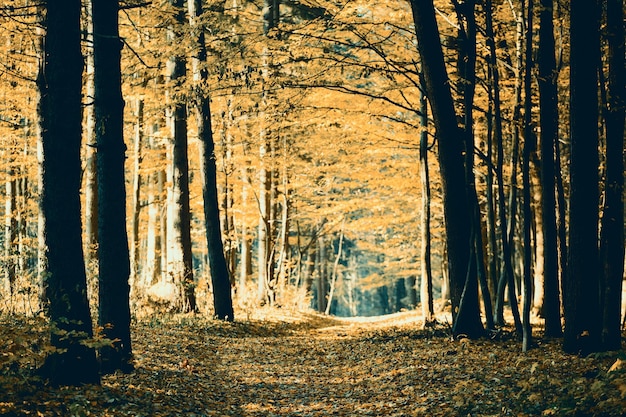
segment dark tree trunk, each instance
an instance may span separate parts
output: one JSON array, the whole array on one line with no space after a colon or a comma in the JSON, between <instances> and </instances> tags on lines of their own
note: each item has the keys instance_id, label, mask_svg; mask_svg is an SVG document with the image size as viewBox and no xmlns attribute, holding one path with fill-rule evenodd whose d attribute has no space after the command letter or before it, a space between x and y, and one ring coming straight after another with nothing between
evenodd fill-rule
<instances>
[{"instance_id":1,"label":"dark tree trunk","mask_svg":"<svg viewBox=\"0 0 626 417\"><path fill-rule=\"evenodd\" d=\"M532 269L531 220L530 157L536 146L532 123L532 90L531 77L532 63L533 7L533 0L528 0L526 13L527 13L525 40L524 91L525 96L524 107L524 142L522 162L523 215L523 277L524 289L522 322L523 326L523 334L522 351L526 352L530 349L532 341L532 327L530 321L533 285Z\"/></svg>"},{"instance_id":2,"label":"dark tree trunk","mask_svg":"<svg viewBox=\"0 0 626 417\"><path fill-rule=\"evenodd\" d=\"M420 175L422 188L421 246L420 256L421 274L420 297L423 320L423 326L427 328L435 319L433 297L433 283L431 259L431 231L430 226L431 216L430 203L431 205L430 183L428 161L428 122L427 111L428 109L426 95L422 92L420 99L420 126L422 129L420 136Z\"/></svg>"},{"instance_id":3,"label":"dark tree trunk","mask_svg":"<svg viewBox=\"0 0 626 417\"><path fill-rule=\"evenodd\" d=\"M124 103L121 90L121 50L123 46L118 30L118 18L119 2L111 0L92 0L94 37L94 68L96 135L98 178L98 237L99 281L99 324L103 329L104 336L112 340L112 345L100 348L101 371L106 374L117 370L128 371L132 370L132 354L130 333L129 280L130 269L129 250L126 226L126 198L124 168L126 148L123 135L123 117Z\"/></svg>"},{"instance_id":4,"label":"dark tree trunk","mask_svg":"<svg viewBox=\"0 0 626 417\"><path fill-rule=\"evenodd\" d=\"M38 78L41 146L41 210L43 218L43 241L45 245L44 292L49 304L48 308L51 324L51 345L59 350L49 356L41 371L53 385L79 385L87 383L100 383L95 350L82 343L93 336L92 324L87 296L86 278L82 244L80 193L81 163L80 158L81 136L81 99L83 60L80 47L80 0L62 2L48 1L45 7L44 26L45 30L40 71Z\"/></svg>"},{"instance_id":5,"label":"dark tree trunk","mask_svg":"<svg viewBox=\"0 0 626 417\"><path fill-rule=\"evenodd\" d=\"M486 324L488 329L493 329L493 314L484 260L483 236L482 231L483 227L475 185L474 164L474 124L473 111L476 81L475 69L476 59L476 35L475 0L463 2L463 4L455 3L455 8L461 24L458 35L458 52L457 69L460 78L456 86L461 95L463 122L463 130L465 153L465 173L468 201L472 208L471 247L470 263L467 278L465 282L459 307L459 311L464 310L467 304L475 304L478 309L478 282L481 287L486 315Z\"/></svg>"},{"instance_id":6,"label":"dark tree trunk","mask_svg":"<svg viewBox=\"0 0 626 417\"><path fill-rule=\"evenodd\" d=\"M564 350L571 353L586 353L597 350L599 346L601 323L599 311L598 216L598 82L597 65L599 61L599 10L597 0L571 0L570 21L571 50L570 61L570 115L571 137L569 240L568 263L568 280L564 297L566 306L565 313Z\"/></svg>"},{"instance_id":7,"label":"dark tree trunk","mask_svg":"<svg viewBox=\"0 0 626 417\"><path fill-rule=\"evenodd\" d=\"M491 86L493 99L493 141L496 147L496 159L494 168L497 185L497 210L501 237L502 257L502 265L492 267L495 290L493 296L495 307L493 321L497 324L502 324L500 307L504 301L500 299L498 288L500 282L506 283L508 274L512 274L511 254L506 236L507 224L503 175L504 154L503 143L503 133L500 92L499 77L499 72L497 64L497 53L493 23L492 0L486 0L484 6L486 14L486 28L487 44L489 48L489 63L492 80ZM493 224L490 241L493 241L493 250L494 264L497 251L495 219L489 224ZM490 178L491 168L488 175L488 196L491 192ZM487 155L491 155L491 145ZM491 198L488 198L488 204L491 204ZM493 158L489 157L490 163ZM499 271L499 276L495 273ZM490 206L489 213L492 210Z\"/></svg>"},{"instance_id":8,"label":"dark tree trunk","mask_svg":"<svg viewBox=\"0 0 626 417\"><path fill-rule=\"evenodd\" d=\"M204 26L198 22L202 14L202 4L200 0L189 0L189 13L192 28L196 31L195 51L196 55L193 59L195 85L194 97L200 149L200 160L203 191L203 200L208 256L213 294L215 316L222 320L234 320L230 275L225 256L221 230L217 188L217 171L214 151L215 147L212 133L209 97L202 87L208 80L207 59L207 53L205 43Z\"/></svg>"},{"instance_id":9,"label":"dark tree trunk","mask_svg":"<svg viewBox=\"0 0 626 417\"><path fill-rule=\"evenodd\" d=\"M523 330L518 307L513 264L514 252L514 236L517 207L517 165L519 146L519 128L514 124L513 144L511 155L511 181L509 199L509 218L507 222L506 211L503 170L504 162L504 151L502 137L498 144L496 171L498 179L498 204L501 234L503 259L504 267L501 271L501 275L498 284L498 293L496 299L496 304L494 320L497 324L504 324L504 317L503 313L504 307L505 291L508 287L508 295L517 335L522 336ZM517 61L516 66L520 75L522 66L521 44L522 40L522 19L519 18L517 24ZM515 105L513 118L516 122L520 118L521 96L521 77L517 76Z\"/></svg>"},{"instance_id":10,"label":"dark tree trunk","mask_svg":"<svg viewBox=\"0 0 626 417\"><path fill-rule=\"evenodd\" d=\"M607 33L609 48L609 68L608 85L609 101L606 116L606 174L600 240L600 257L602 268L602 328L601 340L603 350L619 350L621 346L620 324L622 283L624 268L624 205L623 201L624 181L624 133L626 92L625 90L624 43L623 0L607 0Z\"/></svg>"},{"instance_id":11,"label":"dark tree trunk","mask_svg":"<svg viewBox=\"0 0 626 417\"><path fill-rule=\"evenodd\" d=\"M186 77L186 61L181 51L175 51L168 64L168 76L170 84L169 97L170 103L168 111L170 122L172 143L171 150L171 199L168 203L168 243L167 253L169 272L179 290L178 309L183 312L193 312L197 310L193 272L191 233L191 217L189 195L189 178L187 116L187 107L186 103L177 90L181 89ZM186 22L183 0L168 0L173 8L174 18L168 32L168 38L171 43L179 42L182 38L180 32Z\"/></svg>"},{"instance_id":12,"label":"dark tree trunk","mask_svg":"<svg viewBox=\"0 0 626 417\"><path fill-rule=\"evenodd\" d=\"M538 87L539 85L541 148L542 218L543 228L537 233L543 233L544 247L544 297L542 309L542 313L545 320L545 337L560 337L562 333L560 313L560 297L558 267L558 255L556 209L555 152L555 145L558 139L558 113L557 80L558 74L556 66L553 18L553 0L541 0L541 6L539 12L540 23L539 34L538 67Z\"/></svg>"},{"instance_id":13,"label":"dark tree trunk","mask_svg":"<svg viewBox=\"0 0 626 417\"><path fill-rule=\"evenodd\" d=\"M463 131L458 127L441 45L438 41L439 37L433 2L429 0L423 1L411 0L419 51L421 56L427 95L431 104L439 145L439 161L442 180L448 256L448 268L451 286L451 293L455 333L478 337L483 334L484 330L480 317L477 294L470 289L463 314L457 313L468 274L468 268L472 243L471 239L472 207L468 199L463 154L464 150ZM468 288L478 288L475 275L470 278L471 284Z\"/></svg>"}]
</instances>

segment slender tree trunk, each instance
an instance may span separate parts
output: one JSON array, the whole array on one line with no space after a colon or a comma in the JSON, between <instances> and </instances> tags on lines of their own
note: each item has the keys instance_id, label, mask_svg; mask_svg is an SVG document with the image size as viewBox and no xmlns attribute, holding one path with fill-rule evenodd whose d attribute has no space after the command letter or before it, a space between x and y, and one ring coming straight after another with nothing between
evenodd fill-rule
<instances>
[{"instance_id":1,"label":"slender tree trunk","mask_svg":"<svg viewBox=\"0 0 626 417\"><path fill-rule=\"evenodd\" d=\"M191 27L196 31L195 54L192 61L194 74L195 103L196 117L200 147L199 153L201 158L201 173L203 188L203 197L208 256L213 292L215 315L218 319L230 321L234 320L230 275L225 256L220 225L220 216L218 204L217 181L217 171L215 157L215 147L212 134L210 106L208 94L200 89L208 81L207 58L207 53L205 45L204 26L198 22L202 15L202 6L200 0L188 0Z\"/></svg>"},{"instance_id":2,"label":"slender tree trunk","mask_svg":"<svg viewBox=\"0 0 626 417\"><path fill-rule=\"evenodd\" d=\"M422 130L420 134L420 173L422 188L421 244L420 258L421 272L420 297L423 320L423 327L425 328L432 324L435 320L433 299L433 284L431 258L431 235L430 224L431 214L430 207L431 201L429 172L428 161L428 131L427 100L423 91L420 96L420 126Z\"/></svg>"},{"instance_id":3,"label":"slender tree trunk","mask_svg":"<svg viewBox=\"0 0 626 417\"><path fill-rule=\"evenodd\" d=\"M241 231L240 266L240 273L238 295L240 300L247 296L247 284L250 279L252 272L252 261L251 240L248 234L248 226L246 221L242 218ZM249 162L247 159L241 169L242 185L241 198L242 210L243 214L247 212L248 198L248 191L250 186L249 173Z\"/></svg>"},{"instance_id":4,"label":"slender tree trunk","mask_svg":"<svg viewBox=\"0 0 626 417\"><path fill-rule=\"evenodd\" d=\"M522 163L523 211L523 279L524 287L523 310L523 334L522 351L526 352L530 349L532 342L532 327L530 321L530 316L532 300L532 285L533 281L532 272L531 220L531 209L530 156L536 146L532 123L532 90L531 85L533 17L533 0L527 0L526 7L527 18L526 22L525 45L524 86L525 99L524 104L524 143Z\"/></svg>"},{"instance_id":5,"label":"slender tree trunk","mask_svg":"<svg viewBox=\"0 0 626 417\"><path fill-rule=\"evenodd\" d=\"M95 92L94 75L93 38L92 0L89 0L87 10L87 28L86 69L86 88L85 123L86 144L85 151L85 159L86 163L84 177L85 175L85 253L88 281L96 281L97 271L98 221L98 191L97 172L95 108L94 101Z\"/></svg>"},{"instance_id":6,"label":"slender tree trunk","mask_svg":"<svg viewBox=\"0 0 626 417\"><path fill-rule=\"evenodd\" d=\"M17 181L15 177L16 173L14 166L14 157L12 154L8 161L7 177L5 185L5 232L4 236L5 252L5 267L6 277L9 284L10 296L13 297L16 283L17 271L17 255L18 257L17 246L18 231L17 224ZM13 153L12 148L7 152Z\"/></svg>"},{"instance_id":7,"label":"slender tree trunk","mask_svg":"<svg viewBox=\"0 0 626 417\"><path fill-rule=\"evenodd\" d=\"M191 238L191 217L189 199L189 176L188 153L187 120L187 106L182 97L178 97L176 90L181 88L186 76L186 59L178 52L171 56L167 65L168 71L168 80L170 84L168 116L170 125L172 142L170 149L171 154L170 183L170 198L167 215L168 227L167 239L168 243L167 254L167 260L168 273L179 289L177 309L184 312L196 312L195 284L193 274ZM183 0L170 0L170 4L173 8L174 20L168 31L168 38L170 45L174 45L182 39L179 33L186 21Z\"/></svg>"},{"instance_id":8,"label":"slender tree trunk","mask_svg":"<svg viewBox=\"0 0 626 417\"><path fill-rule=\"evenodd\" d=\"M99 382L98 368L94 349L83 343L94 335L87 297L86 277L82 243L80 196L81 163L80 159L81 137L81 99L83 63L80 46L80 0L62 2L48 2L45 7L44 27L45 33L38 77L39 99L38 108L39 120L41 176L40 200L42 217L42 240L45 250L42 255L44 261L44 293L49 303L48 309L51 325L51 345L58 349L48 357L41 371L53 385L79 385Z\"/></svg>"},{"instance_id":9,"label":"slender tree trunk","mask_svg":"<svg viewBox=\"0 0 626 417\"><path fill-rule=\"evenodd\" d=\"M141 188L142 178L140 170L142 161L144 134L144 99L139 97L136 101L135 117L136 115L134 138L133 161L133 166L131 224L130 229L131 233L130 240L130 282L133 288L137 288L140 264L140 256L139 252L140 246L140 237L139 233L141 206ZM142 86L144 89L146 85L145 79Z\"/></svg>"},{"instance_id":10,"label":"slender tree trunk","mask_svg":"<svg viewBox=\"0 0 626 417\"><path fill-rule=\"evenodd\" d=\"M330 288L324 314L329 315L331 310L333 298L338 278L338 268L340 260L342 256L343 249L344 233L344 229L345 217L342 223L339 239L338 248L334 263L331 277L330 282Z\"/></svg>"},{"instance_id":11,"label":"slender tree trunk","mask_svg":"<svg viewBox=\"0 0 626 417\"><path fill-rule=\"evenodd\" d=\"M317 310L322 313L326 310L327 300L327 293L326 254L326 244L325 240L321 235L317 239L317 243L318 249L316 253L317 287Z\"/></svg>"},{"instance_id":12,"label":"slender tree trunk","mask_svg":"<svg viewBox=\"0 0 626 417\"><path fill-rule=\"evenodd\" d=\"M495 219L496 209L494 202L498 204L498 213L503 214L499 217L501 236L505 236L506 226L506 219L504 203L504 190L502 169L504 160L503 145L503 135L499 79L500 75L497 63L497 53L493 23L493 8L491 0L486 0L484 6L486 14L485 20L486 42L489 49L489 64L491 79L493 118L493 137L489 138L487 155L490 164L493 160L492 155L492 149L494 141L497 149L494 171L497 184L497 198L491 197L493 178L492 169L488 168L487 181L487 193L489 224L489 239L491 250L491 256L490 269L493 281L493 298L495 306L494 317L494 322L498 322L498 277L502 274L506 275L505 266L497 264L498 248L496 235L496 223ZM500 259L505 260L503 248ZM508 245L508 241L501 246Z\"/></svg>"},{"instance_id":13,"label":"slender tree trunk","mask_svg":"<svg viewBox=\"0 0 626 417\"><path fill-rule=\"evenodd\" d=\"M620 326L622 283L624 271L624 204L623 200L624 182L624 134L626 93L625 88L626 73L624 65L625 44L624 46L623 0L607 0L607 25L609 72L608 81L609 97L608 110L606 114L606 174L600 240L600 257L602 268L602 331L601 336L602 350L619 350L621 346Z\"/></svg>"},{"instance_id":14,"label":"slender tree trunk","mask_svg":"<svg viewBox=\"0 0 626 417\"><path fill-rule=\"evenodd\" d=\"M496 174L498 181L498 212L500 223L503 263L504 263L498 285L498 291L494 316L496 324L504 325L504 309L505 291L507 287L509 300L517 334L521 336L523 331L518 308L513 264L514 250L514 243L513 239L515 227L516 209L517 165L517 158L519 146L519 132L517 126L514 127L513 147L511 157L511 185L509 211L509 221L507 221L506 200L504 189L504 178L503 174L504 158L504 145L502 135L498 143L496 170ZM522 56L521 52L522 30L522 18L518 17L517 50L517 78L521 81ZM520 114L521 92L520 81L516 85L516 96L514 112L514 120L519 120Z\"/></svg>"},{"instance_id":15,"label":"slender tree trunk","mask_svg":"<svg viewBox=\"0 0 626 417\"><path fill-rule=\"evenodd\" d=\"M261 143L259 151L261 166L259 173L259 215L257 256L258 272L258 296L260 304L265 304L268 300L269 271L270 253L270 235L271 237L269 214L270 216L270 198L270 183L271 171L267 169L268 162L266 139L262 133Z\"/></svg>"},{"instance_id":16,"label":"slender tree trunk","mask_svg":"<svg viewBox=\"0 0 626 417\"><path fill-rule=\"evenodd\" d=\"M539 87L541 138L541 177L542 191L541 195L542 213L542 229L537 233L543 233L544 249L543 253L544 285L544 296L542 310L542 314L545 320L545 337L560 337L562 333L560 314L560 294L559 287L556 207L555 151L555 147L558 140L558 119L557 72L556 63L553 18L553 0L541 0L541 5L539 13L540 20L538 62L538 83Z\"/></svg>"},{"instance_id":17,"label":"slender tree trunk","mask_svg":"<svg viewBox=\"0 0 626 417\"><path fill-rule=\"evenodd\" d=\"M147 288L162 280L162 265L161 258L162 246L161 223L161 214L163 206L163 181L158 178L163 176L163 172L160 170L151 174L148 178L147 194L148 210L148 220L146 242L146 257L143 270L142 287Z\"/></svg>"}]
</instances>

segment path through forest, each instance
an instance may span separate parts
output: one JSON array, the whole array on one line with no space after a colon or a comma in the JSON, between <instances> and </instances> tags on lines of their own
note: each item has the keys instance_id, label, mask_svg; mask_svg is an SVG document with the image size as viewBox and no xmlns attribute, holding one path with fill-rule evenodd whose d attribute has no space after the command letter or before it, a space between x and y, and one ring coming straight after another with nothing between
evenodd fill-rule
<instances>
[{"instance_id":1,"label":"path through forest","mask_svg":"<svg viewBox=\"0 0 626 417\"><path fill-rule=\"evenodd\" d=\"M626 407L626 374L625 370L607 371L620 355L615 353L586 358L562 355L558 342L538 340L537 346L527 354L520 353L520 344L507 332L500 333L495 340L451 341L445 325L425 331L419 330L419 316L414 311L368 320L344 320L311 314L275 312L270 319L225 323L186 316L142 321L133 327L137 369L133 374L106 376L101 387L51 389L16 377L28 362L25 353L18 363L0 372L0 415L127 416L359 416L429 416L622 415ZM10 352L8 328L20 321L0 319L0 352ZM27 348L33 344L20 341Z\"/></svg>"}]
</instances>

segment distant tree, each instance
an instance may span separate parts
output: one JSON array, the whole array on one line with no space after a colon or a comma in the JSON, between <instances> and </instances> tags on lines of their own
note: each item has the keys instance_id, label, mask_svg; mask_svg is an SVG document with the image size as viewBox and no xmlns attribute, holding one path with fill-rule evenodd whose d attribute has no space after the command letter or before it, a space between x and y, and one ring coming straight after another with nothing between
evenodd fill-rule
<instances>
[{"instance_id":1,"label":"distant tree","mask_svg":"<svg viewBox=\"0 0 626 417\"><path fill-rule=\"evenodd\" d=\"M41 152L41 210L43 222L43 239L45 246L44 284L51 324L51 345L58 350L48 356L42 371L53 385L78 385L88 383L99 383L98 368L94 349L84 343L93 336L92 324L87 297L86 275L83 255L80 200L81 163L80 158L81 132L81 99L83 60L80 47L80 0L69 0L64 2L48 1L42 9L45 32L38 79Z\"/></svg>"},{"instance_id":2,"label":"distant tree","mask_svg":"<svg viewBox=\"0 0 626 417\"><path fill-rule=\"evenodd\" d=\"M103 330L103 335L112 340L111 346L101 347L100 352L101 369L103 373L111 373L116 370L129 371L133 368L130 330L129 281L130 269L129 248L126 225L125 157L126 147L123 134L123 121L124 101L122 96L121 75L121 51L123 44L118 31L118 19L119 3L115 0L92 0L93 15L94 90L95 119L98 178L98 240L99 310L98 321Z\"/></svg>"},{"instance_id":3,"label":"distant tree","mask_svg":"<svg viewBox=\"0 0 626 417\"><path fill-rule=\"evenodd\" d=\"M411 4L427 93L433 114L438 142L438 151L440 170L443 188L444 212L445 217L448 269L450 278L454 328L455 334L464 334L470 337L479 337L484 331L479 312L476 275L468 269L473 244L471 230L473 220L472 209L467 193L467 180L465 175L463 131L458 127L441 44L432 40L440 38L432 0L422 1L412 0ZM463 297L466 304L461 305Z\"/></svg>"},{"instance_id":4,"label":"distant tree","mask_svg":"<svg viewBox=\"0 0 626 417\"><path fill-rule=\"evenodd\" d=\"M203 202L208 255L214 302L215 316L222 320L234 320L230 274L225 256L221 230L217 188L217 173L215 151L215 147L211 125L210 101L207 92L202 90L208 81L207 56L204 27L201 22L203 10L201 0L188 0L189 14L191 26L195 32L194 55L192 59L194 83L194 93L193 98L199 139Z\"/></svg>"},{"instance_id":5,"label":"distant tree","mask_svg":"<svg viewBox=\"0 0 626 417\"><path fill-rule=\"evenodd\" d=\"M565 308L564 351L574 353L587 353L598 349L602 326L599 311L599 279L600 269L598 251L598 224L599 216L598 165L599 161L598 148L598 69L600 45L599 40L599 6L597 0L571 0L570 33L571 41L570 64L570 117L571 139L569 227L568 270L564 296Z\"/></svg>"},{"instance_id":6,"label":"distant tree","mask_svg":"<svg viewBox=\"0 0 626 417\"><path fill-rule=\"evenodd\" d=\"M271 248L274 244L274 224L275 210L272 210L272 195L275 179L275 175L271 160L272 153L274 146L274 141L269 114L270 101L271 95L269 85L272 76L270 72L273 66L271 63L272 57L267 45L264 45L262 53L261 84L261 100L259 116L260 122L259 156L260 160L258 197L259 215L257 259L258 269L258 297L261 304L274 302L276 295L273 287L274 271L274 252ZM277 28L280 20L280 0L264 0L264 6L262 11L264 42L271 42L270 32Z\"/></svg>"}]
</instances>

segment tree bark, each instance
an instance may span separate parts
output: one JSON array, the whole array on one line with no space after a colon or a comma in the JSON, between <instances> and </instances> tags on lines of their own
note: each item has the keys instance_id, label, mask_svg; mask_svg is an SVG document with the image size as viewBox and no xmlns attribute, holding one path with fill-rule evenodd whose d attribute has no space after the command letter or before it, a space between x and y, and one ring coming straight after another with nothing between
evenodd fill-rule
<instances>
[{"instance_id":1,"label":"tree bark","mask_svg":"<svg viewBox=\"0 0 626 417\"><path fill-rule=\"evenodd\" d=\"M83 61L80 48L80 0L71 0L64 2L46 2L43 25L45 33L38 78L39 99L38 108L39 119L41 184L40 197L44 251L44 293L48 301L51 331L51 345L59 350L48 356L41 371L50 381L52 385L79 385L99 382L98 366L94 349L82 343L93 336L93 331L87 295L86 277L82 243L80 196L81 163L80 158L81 136L81 98Z\"/></svg>"},{"instance_id":2,"label":"tree bark","mask_svg":"<svg viewBox=\"0 0 626 417\"><path fill-rule=\"evenodd\" d=\"M566 305L565 313L564 350L571 353L588 353L598 350L601 330L598 295L599 291L598 236L598 179L598 84L597 65L599 61L599 9L597 0L571 0L570 23L571 50L570 57L570 115L571 139L568 280L564 297Z\"/></svg>"},{"instance_id":3,"label":"tree bark","mask_svg":"<svg viewBox=\"0 0 626 417\"><path fill-rule=\"evenodd\" d=\"M533 0L528 0L526 4L526 24L525 39L524 92L525 96L524 105L524 142L522 162L523 213L523 281L524 285L523 310L523 332L522 351L526 352L530 349L532 342L532 327L530 321L530 316L532 300L532 285L533 281L532 272L531 220L531 212L530 156L536 146L532 123L532 81L531 77L532 63L533 7Z\"/></svg>"},{"instance_id":4,"label":"tree bark","mask_svg":"<svg viewBox=\"0 0 626 417\"><path fill-rule=\"evenodd\" d=\"M172 142L170 148L171 165L169 174L170 186L167 219L168 224L167 237L167 266L168 274L173 280L179 291L176 308L183 312L196 312L195 284L193 274L191 234L191 218L189 198L189 176L188 153L187 120L187 107L183 97L179 96L177 90L181 89L186 75L186 59L177 50L170 58L167 65L169 86L168 93L169 97L168 116ZM170 45L174 45L181 40L180 30L185 23L184 1L180 0L169 0L173 9L174 19L168 30L168 38Z\"/></svg>"},{"instance_id":5,"label":"tree bark","mask_svg":"<svg viewBox=\"0 0 626 417\"><path fill-rule=\"evenodd\" d=\"M600 257L602 268L602 331L601 336L602 350L619 350L621 346L620 324L622 284L624 269L624 204L623 200L624 182L624 134L626 94L625 87L626 73L624 65L624 45L623 0L607 0L607 33L609 48L609 60L608 91L609 101L606 116L606 172L600 240Z\"/></svg>"},{"instance_id":6,"label":"tree bark","mask_svg":"<svg viewBox=\"0 0 626 417\"><path fill-rule=\"evenodd\" d=\"M196 116L200 149L199 148L202 181L203 187L203 202L208 255L213 293L214 309L215 315L218 319L230 321L234 320L230 275L225 256L220 223L217 186L217 171L215 157L215 148L211 126L211 118L209 98L206 92L202 90L202 86L208 81L207 54L205 43L204 26L198 22L202 15L202 4L200 0L188 0L191 27L195 31L195 55L192 60L194 81L194 93Z\"/></svg>"},{"instance_id":7,"label":"tree bark","mask_svg":"<svg viewBox=\"0 0 626 417\"><path fill-rule=\"evenodd\" d=\"M472 208L467 195L467 179L465 173L463 155L464 151L463 132L458 127L442 50L440 43L434 40L440 39L432 0L421 1L412 0L411 4L427 93L433 114L439 145L439 161L442 180L448 256L448 269L450 278L454 328L456 334L464 334L470 337L479 337L484 331L479 312L477 294L470 290L467 307L462 314L457 314L468 272L472 242L471 238ZM478 288L475 275L469 278L472 288Z\"/></svg>"},{"instance_id":8,"label":"tree bark","mask_svg":"<svg viewBox=\"0 0 626 417\"><path fill-rule=\"evenodd\" d=\"M420 126L422 130L420 134L420 175L422 187L421 240L420 258L421 272L420 297L424 329L433 323L435 319L433 297L433 283L431 259L431 232L430 228L431 212L430 207L431 201L429 172L428 161L428 133L427 100L423 91L420 96Z\"/></svg>"},{"instance_id":9,"label":"tree bark","mask_svg":"<svg viewBox=\"0 0 626 417\"><path fill-rule=\"evenodd\" d=\"M123 135L123 120L124 102L121 88L121 51L123 44L119 35L118 22L119 2L110 0L92 0L94 36L94 67L96 135L98 178L98 212L99 324L103 329L103 335L112 340L111 346L101 347L100 352L101 371L106 374L119 370L127 372L133 369L130 329L129 280L130 271L129 250L126 226L126 200L124 164L126 147Z\"/></svg>"},{"instance_id":10,"label":"tree bark","mask_svg":"<svg viewBox=\"0 0 626 417\"><path fill-rule=\"evenodd\" d=\"M544 251L543 255L544 283L544 294L542 310L542 314L545 320L545 337L560 337L562 333L560 314L560 298L558 268L558 255L556 209L555 146L558 139L558 111L557 80L558 74L556 66L554 31L553 22L553 0L541 0L539 38L538 63L538 75L541 146L541 177L542 191L541 195L542 211L542 230L537 233L543 233Z\"/></svg>"}]
</instances>

